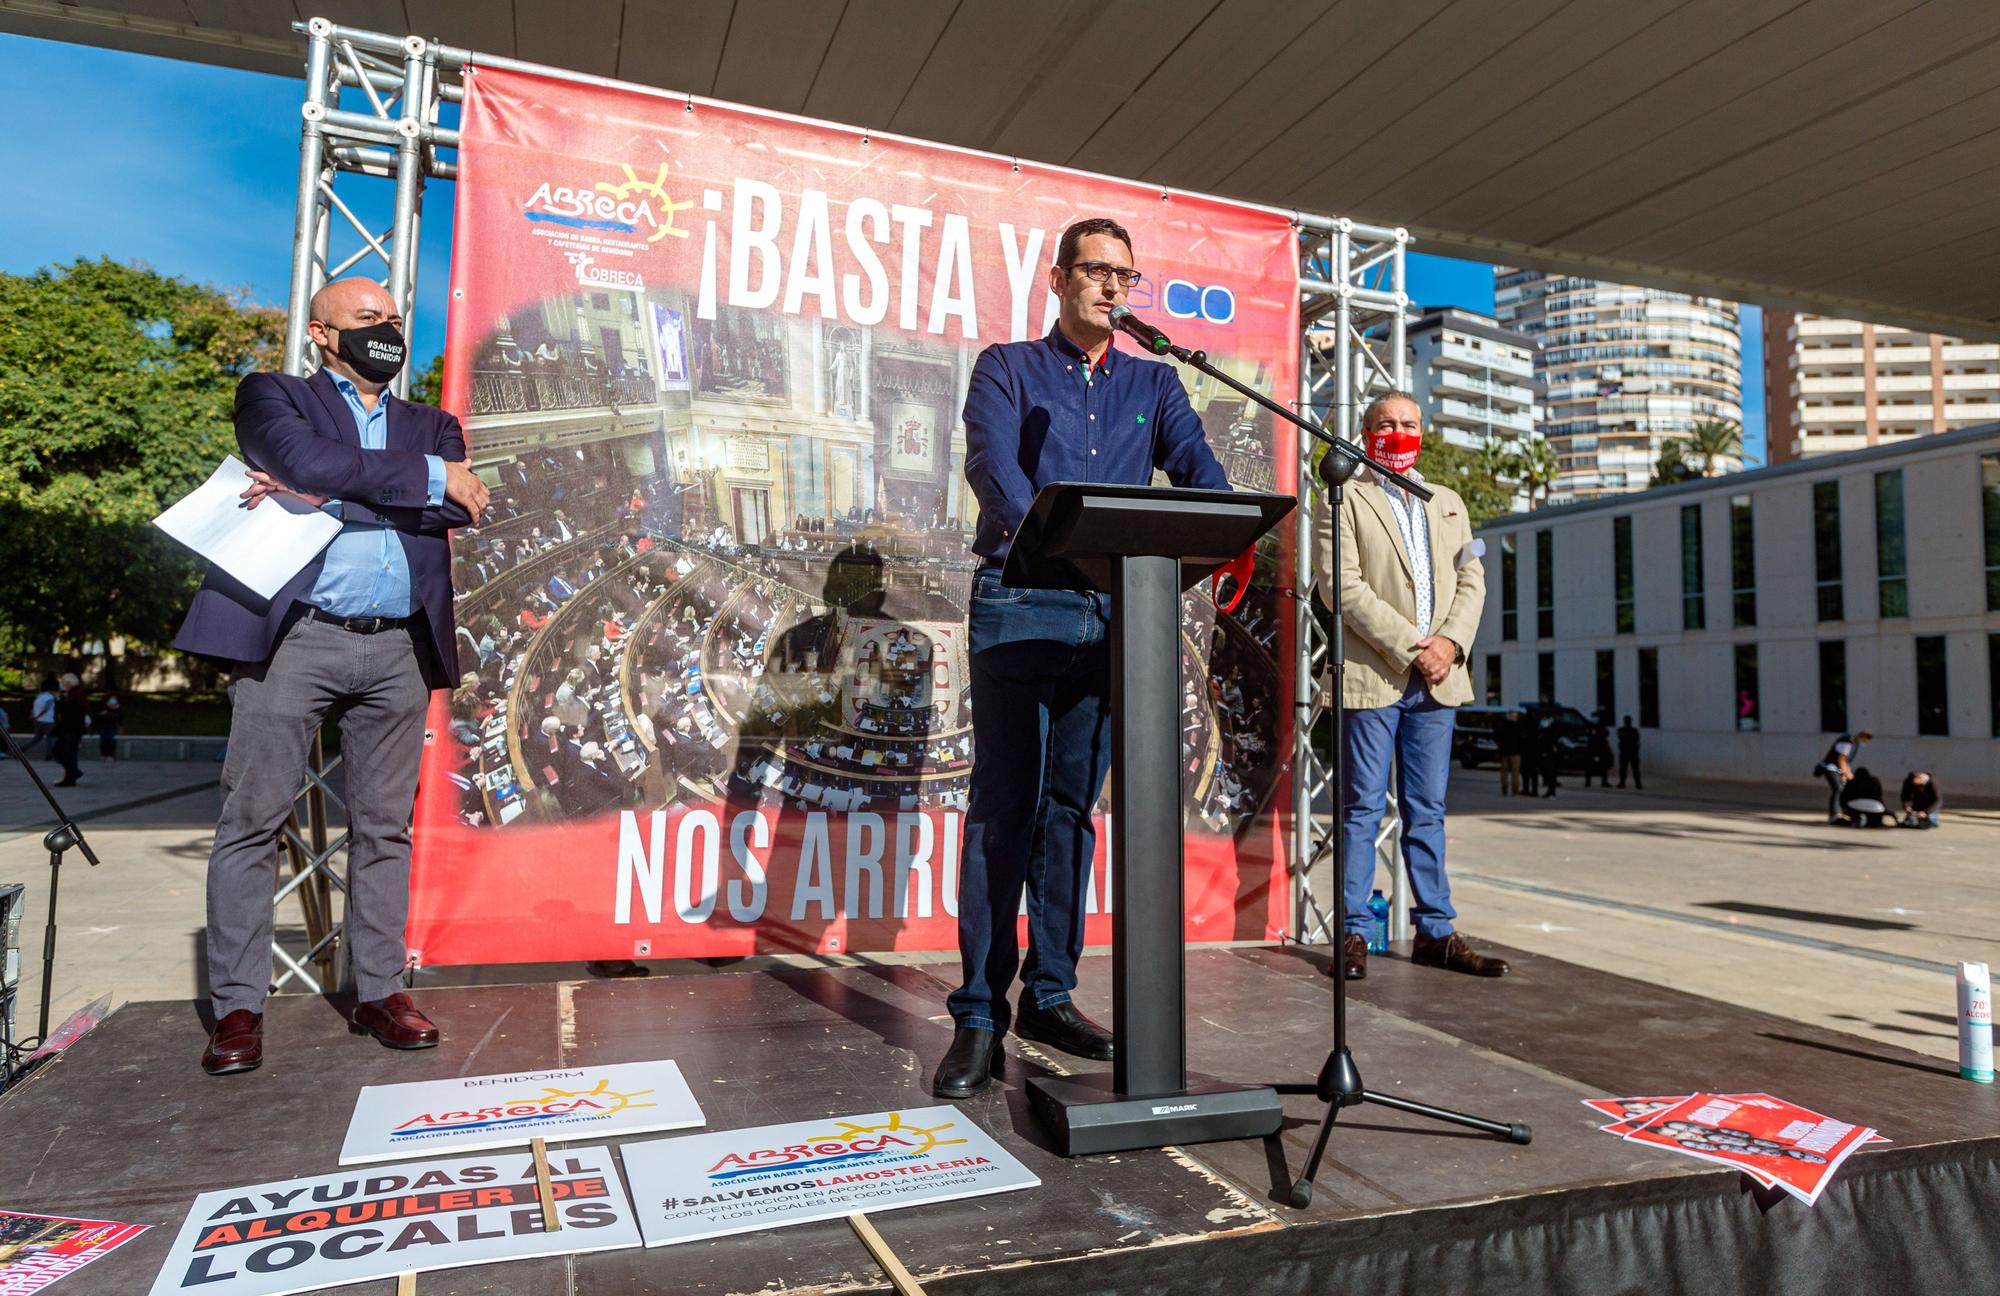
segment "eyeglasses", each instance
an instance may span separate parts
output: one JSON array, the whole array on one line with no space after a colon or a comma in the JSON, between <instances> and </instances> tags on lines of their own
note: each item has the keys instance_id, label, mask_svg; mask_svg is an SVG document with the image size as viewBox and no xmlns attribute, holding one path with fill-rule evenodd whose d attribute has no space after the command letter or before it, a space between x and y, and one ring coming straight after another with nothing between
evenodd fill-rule
<instances>
[{"instance_id":1,"label":"eyeglasses","mask_svg":"<svg viewBox=\"0 0 2000 1296\"><path fill-rule=\"evenodd\" d=\"M1120 285L1129 289L1139 282L1142 273L1132 267L1121 267L1098 261L1075 262L1066 268L1082 271L1093 283L1106 284L1115 274Z\"/></svg>"}]
</instances>

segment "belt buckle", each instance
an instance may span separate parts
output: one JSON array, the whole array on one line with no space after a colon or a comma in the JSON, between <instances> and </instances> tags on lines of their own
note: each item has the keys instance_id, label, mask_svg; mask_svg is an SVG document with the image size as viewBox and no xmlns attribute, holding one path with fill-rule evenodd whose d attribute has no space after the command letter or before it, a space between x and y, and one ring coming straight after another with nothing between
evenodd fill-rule
<instances>
[{"instance_id":1,"label":"belt buckle","mask_svg":"<svg viewBox=\"0 0 2000 1296\"><path fill-rule=\"evenodd\" d=\"M372 635L379 632L385 628L385 619L378 616L354 617L347 620L348 628L354 632L363 635Z\"/></svg>"}]
</instances>

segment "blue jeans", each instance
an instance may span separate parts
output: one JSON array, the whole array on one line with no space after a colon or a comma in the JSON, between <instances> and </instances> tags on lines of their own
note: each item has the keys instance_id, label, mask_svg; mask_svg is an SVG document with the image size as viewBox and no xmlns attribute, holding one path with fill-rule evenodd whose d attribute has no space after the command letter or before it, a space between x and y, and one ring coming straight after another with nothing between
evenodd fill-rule
<instances>
[{"instance_id":1,"label":"blue jeans","mask_svg":"<svg viewBox=\"0 0 2000 1296\"><path fill-rule=\"evenodd\" d=\"M1420 675L1413 671L1401 698L1390 706L1345 711L1342 828L1345 859L1345 931L1365 935L1371 922L1367 907L1375 873L1375 843L1385 805L1392 761L1398 780L1402 851L1411 887L1413 923L1419 937L1435 938L1450 934L1455 913L1450 902L1445 863L1444 814L1455 711L1433 700Z\"/></svg>"},{"instance_id":2,"label":"blue jeans","mask_svg":"<svg viewBox=\"0 0 2000 1296\"><path fill-rule=\"evenodd\" d=\"M947 1000L955 1025L1005 1032L1011 1020L1007 996L1018 967L1025 1001L1043 1009L1069 1002L1084 941L1083 892L1096 849L1091 814L1110 764L1108 598L1102 594L1007 588L994 567L975 572L969 609L971 715L974 749L959 880L959 930L963 983ZM1016 922L1025 889L1029 944L1024 963L1017 949Z\"/></svg>"}]
</instances>

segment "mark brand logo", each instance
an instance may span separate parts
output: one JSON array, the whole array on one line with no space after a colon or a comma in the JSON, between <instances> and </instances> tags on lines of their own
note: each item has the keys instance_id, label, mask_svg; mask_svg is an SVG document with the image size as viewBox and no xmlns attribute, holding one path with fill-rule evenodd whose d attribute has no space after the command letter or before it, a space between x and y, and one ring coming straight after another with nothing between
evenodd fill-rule
<instances>
[{"instance_id":1,"label":"mark brand logo","mask_svg":"<svg viewBox=\"0 0 2000 1296\"><path fill-rule=\"evenodd\" d=\"M1197 1104L1189 1103L1174 1105L1157 1105L1152 1107L1151 1112L1155 1116L1183 1113L1197 1110Z\"/></svg>"},{"instance_id":2,"label":"mark brand logo","mask_svg":"<svg viewBox=\"0 0 2000 1296\"><path fill-rule=\"evenodd\" d=\"M605 1118L628 1110L654 1107L656 1103L643 1101L656 1091L649 1089L627 1093L611 1090L606 1079L589 1088L575 1091L546 1086L539 1097L505 1100L490 1106L461 1110L422 1113L408 1119L391 1131L391 1140L416 1138L430 1135L553 1123L562 1117Z\"/></svg>"},{"instance_id":3,"label":"mark brand logo","mask_svg":"<svg viewBox=\"0 0 2000 1296\"><path fill-rule=\"evenodd\" d=\"M876 1126L839 1121L835 1133L811 1136L799 1144L728 1153L712 1167L707 1176L713 1182L725 1182L745 1176L781 1171L821 1170L830 1167L922 1157L939 1147L966 1143L967 1139L942 1137L956 1128L954 1121L927 1128L904 1124L901 1112L892 1112L885 1123Z\"/></svg>"},{"instance_id":4,"label":"mark brand logo","mask_svg":"<svg viewBox=\"0 0 2000 1296\"><path fill-rule=\"evenodd\" d=\"M653 179L641 179L630 164L622 166L623 181L597 181L589 185L566 186L543 182L523 205L523 215L528 221L553 223L574 228L632 234L647 230L646 242L656 242L667 235L685 239L690 231L675 224L676 214L693 206L693 200L675 202L664 188L670 164L661 162Z\"/></svg>"}]
</instances>

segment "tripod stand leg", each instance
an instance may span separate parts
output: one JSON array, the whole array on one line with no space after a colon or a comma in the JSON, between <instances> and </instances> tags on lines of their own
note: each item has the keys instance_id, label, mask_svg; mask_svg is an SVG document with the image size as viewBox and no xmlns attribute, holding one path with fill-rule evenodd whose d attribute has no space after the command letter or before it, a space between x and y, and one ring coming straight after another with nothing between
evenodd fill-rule
<instances>
[{"instance_id":1,"label":"tripod stand leg","mask_svg":"<svg viewBox=\"0 0 2000 1296\"><path fill-rule=\"evenodd\" d=\"M1297 1209L1303 1209L1310 1205L1313 1195L1313 1184L1341 1107L1341 1103L1333 1102L1328 1105L1311 1152L1301 1174L1292 1185L1288 1200L1290 1205Z\"/></svg>"},{"instance_id":2,"label":"tripod stand leg","mask_svg":"<svg viewBox=\"0 0 2000 1296\"><path fill-rule=\"evenodd\" d=\"M1448 1123L1455 1124L1505 1138L1516 1144L1525 1145L1531 1142L1532 1130L1527 1124L1499 1122L1409 1100L1367 1091L1361 1095L1361 1101Z\"/></svg>"}]
</instances>

